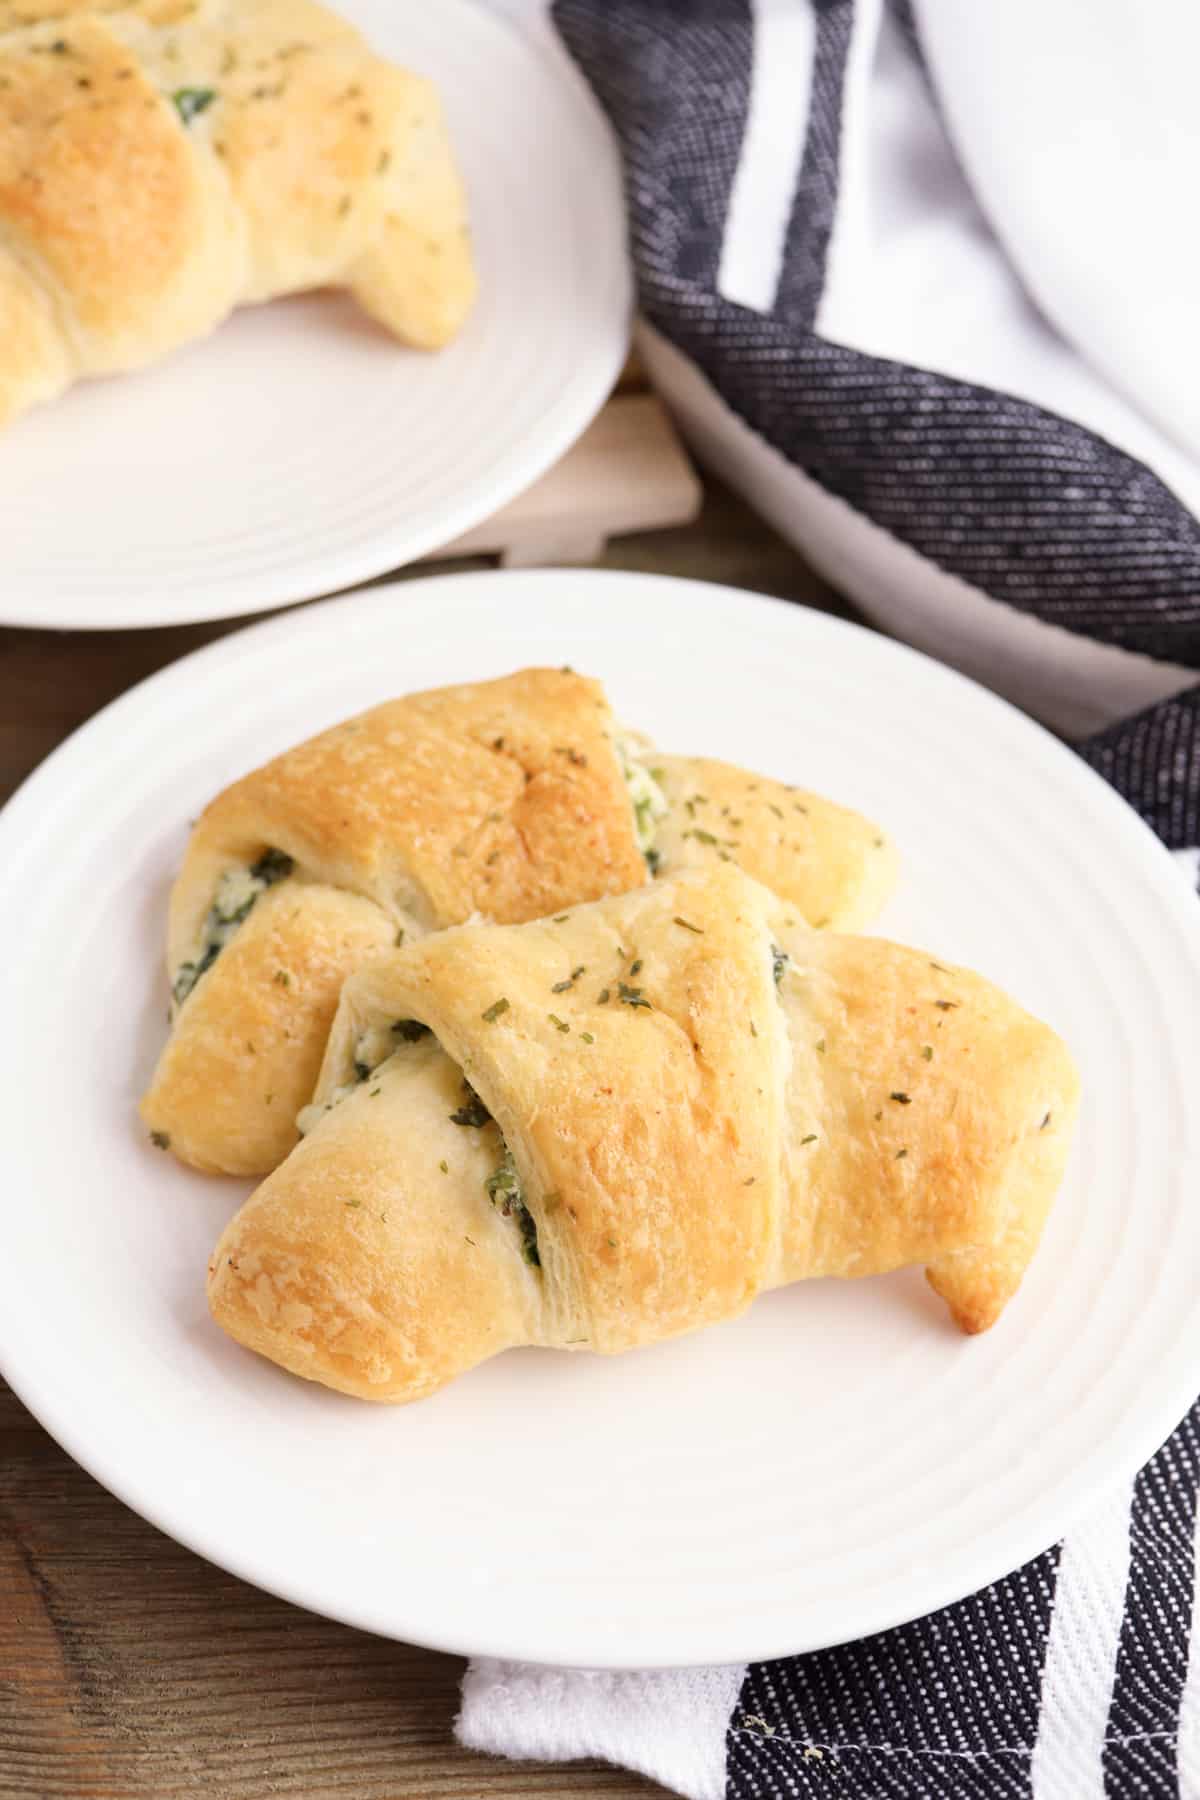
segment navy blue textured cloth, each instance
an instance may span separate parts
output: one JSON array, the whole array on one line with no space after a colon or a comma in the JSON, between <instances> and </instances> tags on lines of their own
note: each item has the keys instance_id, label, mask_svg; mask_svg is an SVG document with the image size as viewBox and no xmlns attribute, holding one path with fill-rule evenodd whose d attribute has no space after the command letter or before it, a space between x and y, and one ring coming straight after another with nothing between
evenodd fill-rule
<instances>
[{"instance_id":1,"label":"navy blue textured cloth","mask_svg":"<svg viewBox=\"0 0 1200 1800\"><path fill-rule=\"evenodd\" d=\"M832 343L813 330L839 188L839 122L853 0L818 0L809 120L773 307L766 316L723 297L717 272L750 95L754 26L748 0L556 1L553 17L616 127L628 162L627 199L641 313L693 362L740 418L819 485L935 565L994 598L1074 633L1200 669L1200 523L1151 470L1085 427L1020 398Z\"/></svg>"}]
</instances>

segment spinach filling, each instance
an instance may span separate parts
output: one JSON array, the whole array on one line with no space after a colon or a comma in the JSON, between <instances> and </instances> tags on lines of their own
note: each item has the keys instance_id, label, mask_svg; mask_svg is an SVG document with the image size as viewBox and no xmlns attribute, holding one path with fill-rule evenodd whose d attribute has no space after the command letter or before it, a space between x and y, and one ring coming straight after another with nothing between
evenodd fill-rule
<instances>
[{"instance_id":1,"label":"spinach filling","mask_svg":"<svg viewBox=\"0 0 1200 1800\"><path fill-rule=\"evenodd\" d=\"M505 1218L512 1218L521 1233L523 1255L531 1267L541 1268L536 1224L525 1203L519 1175L509 1149L505 1145L500 1163L483 1185L492 1204ZM464 1105L449 1116L452 1122L462 1127L479 1129L494 1121L485 1104L465 1078L463 1085L465 1097Z\"/></svg>"},{"instance_id":2,"label":"spinach filling","mask_svg":"<svg viewBox=\"0 0 1200 1800\"><path fill-rule=\"evenodd\" d=\"M461 1127L480 1129L492 1121L492 1115L468 1082L464 1078L463 1085L465 1098L464 1104L449 1116L452 1122Z\"/></svg>"},{"instance_id":3,"label":"spinach filling","mask_svg":"<svg viewBox=\"0 0 1200 1800\"><path fill-rule=\"evenodd\" d=\"M291 875L294 868L293 859L277 849L268 849L252 866L227 870L222 876L205 922L198 956L180 965L172 987L172 997L176 1008L188 997L202 975L210 968L262 894L271 886Z\"/></svg>"},{"instance_id":4,"label":"spinach filling","mask_svg":"<svg viewBox=\"0 0 1200 1800\"><path fill-rule=\"evenodd\" d=\"M336 1087L325 1102L304 1107L297 1116L296 1124L301 1136L306 1136L326 1113L330 1111L376 1072L395 1052L399 1044L413 1043L430 1034L428 1027L413 1019L405 1019L388 1026L371 1027L360 1034L355 1044L353 1067L353 1079Z\"/></svg>"},{"instance_id":5,"label":"spinach filling","mask_svg":"<svg viewBox=\"0 0 1200 1800\"><path fill-rule=\"evenodd\" d=\"M636 841L652 876L656 873L662 857L654 846L658 822L668 813L669 806L656 772L641 764L628 740L618 738L616 746L634 815L634 825Z\"/></svg>"},{"instance_id":6,"label":"spinach filling","mask_svg":"<svg viewBox=\"0 0 1200 1800\"><path fill-rule=\"evenodd\" d=\"M411 1018L385 1026L374 1026L360 1034L356 1042L353 1067L354 1080L338 1086L323 1104L303 1108L296 1123L302 1136L307 1134L324 1116L377 1071L394 1054L399 1044L416 1042L430 1034L430 1028ZM512 1219L520 1233L522 1254L529 1266L541 1269L536 1223L525 1202L519 1175L510 1151L501 1138L502 1156L496 1168L483 1184L490 1201L503 1217ZM460 1128L481 1130L495 1121L483 1100L464 1077L462 1103L448 1118Z\"/></svg>"},{"instance_id":7,"label":"spinach filling","mask_svg":"<svg viewBox=\"0 0 1200 1800\"><path fill-rule=\"evenodd\" d=\"M387 1026L372 1027L361 1033L356 1041L353 1066L357 1082L363 1082L394 1053L399 1044L416 1042L430 1034L428 1027L413 1019L404 1019Z\"/></svg>"},{"instance_id":8,"label":"spinach filling","mask_svg":"<svg viewBox=\"0 0 1200 1800\"><path fill-rule=\"evenodd\" d=\"M522 1235L522 1253L531 1267L541 1268L536 1224L524 1201L520 1179L510 1152L506 1146L501 1162L484 1184L491 1202L504 1217L512 1217Z\"/></svg>"}]
</instances>

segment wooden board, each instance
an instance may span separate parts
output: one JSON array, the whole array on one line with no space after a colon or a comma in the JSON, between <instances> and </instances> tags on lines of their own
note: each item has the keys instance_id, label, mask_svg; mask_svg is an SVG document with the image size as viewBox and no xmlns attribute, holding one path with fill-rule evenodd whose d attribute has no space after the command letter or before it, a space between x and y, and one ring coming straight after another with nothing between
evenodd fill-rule
<instances>
[{"instance_id":1,"label":"wooden board","mask_svg":"<svg viewBox=\"0 0 1200 1800\"><path fill-rule=\"evenodd\" d=\"M695 518L701 503L701 486L665 409L653 393L625 390L614 395L581 438L545 476L498 513L436 554L435 560L463 554L496 553L507 567L593 562L602 556L609 539L684 524Z\"/></svg>"}]
</instances>

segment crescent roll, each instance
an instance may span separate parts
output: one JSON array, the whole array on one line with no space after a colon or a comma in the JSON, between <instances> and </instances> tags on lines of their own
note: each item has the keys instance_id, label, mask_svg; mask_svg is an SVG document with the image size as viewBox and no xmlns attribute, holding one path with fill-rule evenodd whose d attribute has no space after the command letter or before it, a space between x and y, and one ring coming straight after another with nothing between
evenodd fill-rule
<instances>
[{"instance_id":1,"label":"crescent roll","mask_svg":"<svg viewBox=\"0 0 1200 1800\"><path fill-rule=\"evenodd\" d=\"M538 1345L618 1353L737 1315L761 1290L812 1277L858 1277L919 1263L964 1332L989 1328L1017 1287L1035 1249L1068 1154L1077 1104L1077 1073L1062 1041L979 976L889 942L817 932L734 865L715 865L531 924L456 928L368 961L346 985L302 1143L245 1204L222 1235L209 1270L212 1315L232 1337L295 1373L364 1399L415 1400L507 1346Z\"/></svg>"},{"instance_id":2,"label":"crescent roll","mask_svg":"<svg viewBox=\"0 0 1200 1800\"><path fill-rule=\"evenodd\" d=\"M641 885L654 865L664 876L696 856L718 868L737 860L773 881L804 917L845 926L873 917L894 883L895 856L875 825L827 801L724 765L684 758L652 759L620 730L599 683L569 670L542 669L391 701L310 740L235 783L212 802L195 827L169 904L168 969L174 999L173 1028L141 1110L151 1134L189 1164L208 1171L255 1175L274 1169L296 1143L295 1114L310 1100L342 982L368 953L479 916L504 923L528 920Z\"/></svg>"},{"instance_id":3,"label":"crescent roll","mask_svg":"<svg viewBox=\"0 0 1200 1800\"><path fill-rule=\"evenodd\" d=\"M367 311L405 343L430 349L448 341L462 324L476 293L464 198L435 91L427 81L377 59L352 25L310 0L0 0L0 425L83 377L137 369L216 328L237 306L323 286L347 287Z\"/></svg>"}]
</instances>

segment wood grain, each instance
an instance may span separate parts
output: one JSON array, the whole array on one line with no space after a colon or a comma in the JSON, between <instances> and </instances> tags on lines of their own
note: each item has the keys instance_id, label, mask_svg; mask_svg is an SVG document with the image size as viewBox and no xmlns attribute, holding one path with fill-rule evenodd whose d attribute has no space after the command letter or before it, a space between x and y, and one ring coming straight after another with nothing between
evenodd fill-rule
<instances>
[{"instance_id":1,"label":"wood grain","mask_svg":"<svg viewBox=\"0 0 1200 1800\"><path fill-rule=\"evenodd\" d=\"M548 1767L480 1759L454 1745L451 1734L462 1664L457 1659L371 1637L267 1597L177 1546L110 1496L69 1459L0 1382L0 1800L265 1800L271 1796L303 1796L305 1800L435 1800L521 1796L533 1800L648 1800L662 1789L595 1763ZM129 633L0 632L0 799L86 717L142 678L237 625L208 625ZM699 520L676 531L623 539L608 548L602 564L726 581L837 611L843 607L795 555L725 492L711 489Z\"/></svg>"}]
</instances>

